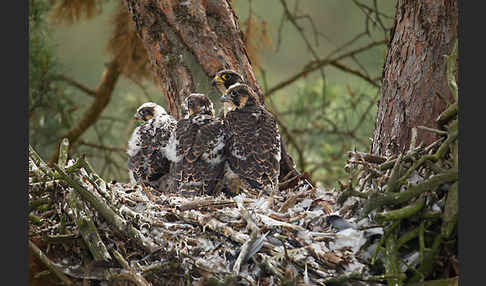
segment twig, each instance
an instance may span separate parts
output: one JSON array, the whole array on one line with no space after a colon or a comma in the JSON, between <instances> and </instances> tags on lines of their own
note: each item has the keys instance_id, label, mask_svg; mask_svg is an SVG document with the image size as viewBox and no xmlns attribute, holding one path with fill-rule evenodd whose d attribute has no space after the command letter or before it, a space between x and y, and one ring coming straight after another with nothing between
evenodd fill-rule
<instances>
[{"instance_id":1,"label":"twig","mask_svg":"<svg viewBox=\"0 0 486 286\"><path fill-rule=\"evenodd\" d=\"M409 217L413 215L425 207L425 199L421 198L418 200L414 203L406 206L402 208L381 213L376 214L375 216L375 220L379 223L392 220L400 220Z\"/></svg>"},{"instance_id":2,"label":"twig","mask_svg":"<svg viewBox=\"0 0 486 286\"><path fill-rule=\"evenodd\" d=\"M458 114L458 104L456 103L449 105L445 111L444 111L437 117L436 121L440 127L441 126L442 126L449 122L452 118Z\"/></svg>"},{"instance_id":3,"label":"twig","mask_svg":"<svg viewBox=\"0 0 486 286\"><path fill-rule=\"evenodd\" d=\"M48 267L51 272L55 275L62 281L64 285L73 285L73 283L65 274L61 272L55 264L31 241L29 239L29 248L32 253L40 260L44 263L44 265Z\"/></svg>"},{"instance_id":4,"label":"twig","mask_svg":"<svg viewBox=\"0 0 486 286\"><path fill-rule=\"evenodd\" d=\"M29 180L32 176L33 177L32 180L34 179L41 180L45 177L45 173L39 168L37 166L34 162L29 155Z\"/></svg>"},{"instance_id":5,"label":"twig","mask_svg":"<svg viewBox=\"0 0 486 286\"><path fill-rule=\"evenodd\" d=\"M59 149L58 167L59 166L60 168L64 168L66 165L68 158L69 141L67 138L63 138L61 141Z\"/></svg>"},{"instance_id":6,"label":"twig","mask_svg":"<svg viewBox=\"0 0 486 286\"><path fill-rule=\"evenodd\" d=\"M47 235L44 240L46 244L68 244L73 243L78 240L81 239L80 235L76 234L60 234L56 235Z\"/></svg>"},{"instance_id":7,"label":"twig","mask_svg":"<svg viewBox=\"0 0 486 286\"><path fill-rule=\"evenodd\" d=\"M34 210L42 205L49 204L53 203L52 202L51 198L47 197L43 198L42 198L29 202L29 212L33 211Z\"/></svg>"},{"instance_id":8,"label":"twig","mask_svg":"<svg viewBox=\"0 0 486 286\"><path fill-rule=\"evenodd\" d=\"M114 249L113 251L112 251L115 258L120 264L121 265L123 269L130 270L130 266L129 264L118 251Z\"/></svg>"},{"instance_id":9,"label":"twig","mask_svg":"<svg viewBox=\"0 0 486 286\"><path fill-rule=\"evenodd\" d=\"M413 239L418 236L420 230L419 227L417 227L410 231L409 231L401 236L397 241L397 250L398 250L405 244L409 241Z\"/></svg>"},{"instance_id":10,"label":"twig","mask_svg":"<svg viewBox=\"0 0 486 286\"><path fill-rule=\"evenodd\" d=\"M226 224L221 222L217 219L213 218L208 219L205 215L202 214L197 211L193 211L185 212L176 211L175 214L181 219L188 222L197 224L203 227L208 228L238 243L243 244L249 240L249 235L239 232L234 230Z\"/></svg>"},{"instance_id":11,"label":"twig","mask_svg":"<svg viewBox=\"0 0 486 286\"><path fill-rule=\"evenodd\" d=\"M337 201L338 205L343 205L346 200L351 196L358 197L365 199L369 198L367 197L369 196L365 193L354 190L351 186L350 188L340 194Z\"/></svg>"},{"instance_id":12,"label":"twig","mask_svg":"<svg viewBox=\"0 0 486 286\"><path fill-rule=\"evenodd\" d=\"M234 275L239 275L240 269L240 268L244 262L250 249L250 247L255 241L257 237L257 232L253 230L250 236L250 239L243 244L240 250L240 252L233 266L232 270Z\"/></svg>"},{"instance_id":13,"label":"twig","mask_svg":"<svg viewBox=\"0 0 486 286\"><path fill-rule=\"evenodd\" d=\"M150 286L151 284L142 276L136 273L130 271L124 270L123 270L119 272L121 273L113 274L110 278L110 279L115 280L126 280L131 281L136 284L134 285L141 286Z\"/></svg>"},{"instance_id":14,"label":"twig","mask_svg":"<svg viewBox=\"0 0 486 286\"><path fill-rule=\"evenodd\" d=\"M377 164L381 164L387 161L385 157L373 154L360 152L358 151L350 151L349 150L348 155L350 158L355 157L366 161L372 163Z\"/></svg>"},{"instance_id":15,"label":"twig","mask_svg":"<svg viewBox=\"0 0 486 286\"><path fill-rule=\"evenodd\" d=\"M297 22L298 17L292 14L288 8L287 4L285 0L280 0L281 3L284 9L284 12L287 16L287 18L293 25L296 28L307 47L307 48L310 52L314 58L315 60L319 60L319 57L316 51L308 39L304 32L304 30ZM325 80L325 76L323 67L319 67L322 79ZM312 18L309 17L306 19L310 19L310 21L315 32L315 27L313 24ZM295 5L298 5L298 2L295 2ZM316 38L316 43L317 41L317 36Z\"/></svg>"},{"instance_id":16,"label":"twig","mask_svg":"<svg viewBox=\"0 0 486 286\"><path fill-rule=\"evenodd\" d=\"M39 225L43 224L42 223L42 219L35 215L31 213L29 213L28 217L32 224Z\"/></svg>"},{"instance_id":17,"label":"twig","mask_svg":"<svg viewBox=\"0 0 486 286\"><path fill-rule=\"evenodd\" d=\"M458 178L458 170L455 168L451 168L443 173L434 176L420 183L415 185L409 186L407 190L399 193L391 193L383 195L376 193L370 197L363 207L363 216L365 216L372 210L385 205L395 205L403 203L419 195L428 191L434 191L439 185L456 181Z\"/></svg>"},{"instance_id":18,"label":"twig","mask_svg":"<svg viewBox=\"0 0 486 286\"><path fill-rule=\"evenodd\" d=\"M72 86L73 86L84 92L85 94L90 96L92 97L96 97L97 95L96 91L91 89L80 83L71 78L64 75L58 75L54 78L56 80L60 80L66 82Z\"/></svg>"},{"instance_id":19,"label":"twig","mask_svg":"<svg viewBox=\"0 0 486 286\"><path fill-rule=\"evenodd\" d=\"M287 79L282 81L266 91L264 96L267 97L279 90L289 85L297 80L318 69L333 62L338 61L345 58L353 55L358 54L371 48L385 43L385 40L381 41L373 42L365 46L344 54L333 59L325 58L326 59L316 60L311 62L306 65L302 71L294 75Z\"/></svg>"},{"instance_id":20,"label":"twig","mask_svg":"<svg viewBox=\"0 0 486 286\"><path fill-rule=\"evenodd\" d=\"M397 253L396 243L396 239L398 228L393 228L387 236L385 240L385 253L384 258L385 270L385 274L387 278L388 285L403 285L402 280L406 277L400 276L401 272L399 268Z\"/></svg>"},{"instance_id":21,"label":"twig","mask_svg":"<svg viewBox=\"0 0 486 286\"><path fill-rule=\"evenodd\" d=\"M87 173L88 174L87 178L88 180L104 198L112 202L112 194L110 194L106 191L107 185L105 181L98 175L89 163L83 156L79 161L84 169Z\"/></svg>"},{"instance_id":22,"label":"twig","mask_svg":"<svg viewBox=\"0 0 486 286\"><path fill-rule=\"evenodd\" d=\"M444 131L428 127L424 126L417 126L418 129L427 130L427 131L434 132L440 134L449 134L445 131Z\"/></svg>"},{"instance_id":23,"label":"twig","mask_svg":"<svg viewBox=\"0 0 486 286\"><path fill-rule=\"evenodd\" d=\"M127 224L127 222L117 214L105 203L101 197L95 193L91 192L86 189L78 182L72 179L72 178L56 165L53 167L59 172L61 177L85 200L89 202L91 206L92 206L102 215L104 219L116 228L120 233L124 233L129 237L135 240L135 242L147 251L151 253L159 248L151 241L147 239L136 229L132 226Z\"/></svg>"},{"instance_id":24,"label":"twig","mask_svg":"<svg viewBox=\"0 0 486 286\"><path fill-rule=\"evenodd\" d=\"M31 159L40 170L45 174L49 176L54 179L57 179L54 174L50 169L48 166L37 153L29 144L29 156Z\"/></svg>"},{"instance_id":25,"label":"twig","mask_svg":"<svg viewBox=\"0 0 486 286\"><path fill-rule=\"evenodd\" d=\"M308 194L315 191L315 187L311 189L302 191L291 196L283 203L279 210L280 213L286 213L290 207L291 208L293 206L298 198L303 197Z\"/></svg>"},{"instance_id":26,"label":"twig","mask_svg":"<svg viewBox=\"0 0 486 286\"><path fill-rule=\"evenodd\" d=\"M448 191L447 198L443 214L442 215L442 220L441 233L444 238L448 238L452 232L457 223L458 213L458 184L459 183L455 182Z\"/></svg>"},{"instance_id":27,"label":"twig","mask_svg":"<svg viewBox=\"0 0 486 286\"><path fill-rule=\"evenodd\" d=\"M236 206L236 202L233 200L197 200L195 201L191 201L183 204L177 207L179 210L184 211L195 209L212 208L217 208L232 207ZM254 200L250 199L244 199L243 202L244 204L254 202Z\"/></svg>"},{"instance_id":28,"label":"twig","mask_svg":"<svg viewBox=\"0 0 486 286\"><path fill-rule=\"evenodd\" d=\"M444 156L445 156L448 150L449 150L449 146L453 141L457 139L458 135L458 132L454 132L448 136L446 140L445 140L434 154L428 154L423 156L411 166L399 181L403 183L404 183L414 170L418 169L422 164L428 160L433 161L431 162L436 162Z\"/></svg>"},{"instance_id":29,"label":"twig","mask_svg":"<svg viewBox=\"0 0 486 286\"><path fill-rule=\"evenodd\" d=\"M428 150L428 149L436 146L443 139L440 139L434 142L426 148L425 149L420 147L413 149L415 150L409 151L404 157L403 155L402 161L407 162L413 161L414 159L420 152ZM381 164L379 167L380 170L384 171L393 167L397 159L398 158L394 158L387 161Z\"/></svg>"},{"instance_id":30,"label":"twig","mask_svg":"<svg viewBox=\"0 0 486 286\"><path fill-rule=\"evenodd\" d=\"M78 143L78 144L83 145L94 148L107 151L124 152L126 152L126 149L124 148L113 146L107 146L93 143L87 142L83 140L79 140Z\"/></svg>"},{"instance_id":31,"label":"twig","mask_svg":"<svg viewBox=\"0 0 486 286\"><path fill-rule=\"evenodd\" d=\"M417 270L416 274L410 278L407 282L410 283L414 283L419 281L422 277L426 277L431 270L434 263L439 252L441 243L442 241L442 236L440 233L435 236L433 244L430 251L425 255L423 263L421 264Z\"/></svg>"},{"instance_id":32,"label":"twig","mask_svg":"<svg viewBox=\"0 0 486 286\"><path fill-rule=\"evenodd\" d=\"M247 227L251 232L253 236L254 232L255 234L256 235L260 234L260 230L252 217L248 210L244 207L242 198L240 197L235 197L234 199L237 205L242 218L246 221L247 225Z\"/></svg>"},{"instance_id":33,"label":"twig","mask_svg":"<svg viewBox=\"0 0 486 286\"><path fill-rule=\"evenodd\" d=\"M411 137L410 141L409 152L415 149L416 145L417 138L418 134L417 127L413 127L411 130Z\"/></svg>"},{"instance_id":34,"label":"twig","mask_svg":"<svg viewBox=\"0 0 486 286\"><path fill-rule=\"evenodd\" d=\"M400 153L391 171L391 173L386 185L387 187L386 191L389 192L395 192L399 189L400 185L401 185L399 180L398 179L400 175L400 171L402 159L403 157L403 153Z\"/></svg>"},{"instance_id":35,"label":"twig","mask_svg":"<svg viewBox=\"0 0 486 286\"><path fill-rule=\"evenodd\" d=\"M285 190L291 187L291 184L295 183L299 180L308 177L304 174L298 174L294 176L287 180L284 180L287 178L282 178L284 179L283 181L279 183L279 190ZM290 173L288 173L288 175L293 175Z\"/></svg>"},{"instance_id":36,"label":"twig","mask_svg":"<svg viewBox=\"0 0 486 286\"><path fill-rule=\"evenodd\" d=\"M346 72L357 76L363 79L372 85L376 87L380 87L380 86L377 82L376 84L376 79L373 79L366 75L362 73L361 72L361 71L353 69L343 64L339 61L334 61L330 63L333 66L341 70Z\"/></svg>"},{"instance_id":37,"label":"twig","mask_svg":"<svg viewBox=\"0 0 486 286\"><path fill-rule=\"evenodd\" d=\"M89 214L89 210L88 210L79 196L72 190L67 194L67 200L69 205L71 209L70 213L84 241L93 257L94 261L107 261L111 260L111 257L96 228Z\"/></svg>"}]
</instances>

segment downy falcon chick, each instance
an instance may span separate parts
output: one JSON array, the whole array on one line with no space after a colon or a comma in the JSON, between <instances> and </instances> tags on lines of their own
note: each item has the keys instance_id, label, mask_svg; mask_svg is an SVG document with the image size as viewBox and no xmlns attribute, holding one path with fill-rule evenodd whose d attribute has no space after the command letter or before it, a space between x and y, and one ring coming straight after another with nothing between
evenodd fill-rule
<instances>
[{"instance_id":1,"label":"downy falcon chick","mask_svg":"<svg viewBox=\"0 0 486 286\"><path fill-rule=\"evenodd\" d=\"M228 88L225 95L221 96L221 100L233 106L232 111L228 112L224 120L226 135L226 141L225 152L229 170L238 176L242 187L248 190L259 193L263 192L269 194L274 190L278 190L278 180L280 169L280 163L281 151L279 130L275 119L258 101L257 96L251 87L245 84L237 83Z\"/></svg>"},{"instance_id":2,"label":"downy falcon chick","mask_svg":"<svg viewBox=\"0 0 486 286\"><path fill-rule=\"evenodd\" d=\"M170 163L164 154L164 148L168 146L168 141L176 125L177 121L165 111L163 107L152 102L148 102L141 105L135 113L134 118L142 122L142 124L135 128L128 143L127 153L128 155L128 165L130 182L134 184L138 183L142 184L146 184L156 189L167 187L161 182L166 181L162 178L167 178L170 168Z\"/></svg>"},{"instance_id":3,"label":"downy falcon chick","mask_svg":"<svg viewBox=\"0 0 486 286\"><path fill-rule=\"evenodd\" d=\"M203 194L211 194L223 175L224 165L224 125L222 120L214 116L214 111L213 104L205 94L193 93L185 99L185 103L188 113L185 118L178 121L175 131L171 137L167 154L168 158L173 162L171 165L171 176L173 180L175 192L183 192Z\"/></svg>"}]
</instances>

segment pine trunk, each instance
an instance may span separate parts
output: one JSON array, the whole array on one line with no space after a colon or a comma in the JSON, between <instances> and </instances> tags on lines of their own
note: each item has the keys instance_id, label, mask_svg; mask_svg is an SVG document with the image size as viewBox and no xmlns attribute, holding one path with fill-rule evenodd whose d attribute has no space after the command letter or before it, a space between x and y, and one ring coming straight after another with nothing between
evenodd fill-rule
<instances>
[{"instance_id":1,"label":"pine trunk","mask_svg":"<svg viewBox=\"0 0 486 286\"><path fill-rule=\"evenodd\" d=\"M409 148L412 131L413 127L422 126L437 128L435 119L446 108L449 103L454 101L448 86L446 72L446 55L450 55L453 49L457 38L458 16L458 9L456 0L398 0L394 26L391 33L389 48L382 76L382 82L381 95L379 103L372 147L372 153L379 155L395 155ZM438 139L438 134L418 128L416 144L422 143L426 146Z\"/></svg>"}]
</instances>

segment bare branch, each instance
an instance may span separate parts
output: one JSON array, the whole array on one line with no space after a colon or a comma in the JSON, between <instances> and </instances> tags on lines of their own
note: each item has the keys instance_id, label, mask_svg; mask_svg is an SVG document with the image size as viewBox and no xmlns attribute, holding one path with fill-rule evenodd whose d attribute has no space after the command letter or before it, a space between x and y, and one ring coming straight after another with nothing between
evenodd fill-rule
<instances>
[{"instance_id":1,"label":"bare branch","mask_svg":"<svg viewBox=\"0 0 486 286\"><path fill-rule=\"evenodd\" d=\"M331 65L335 67L351 74L353 74L363 79L371 84L376 87L379 87L379 84L376 83L377 80L375 78L375 80L362 73L358 70L353 69L345 65L338 61L333 61L335 62L331 62Z\"/></svg>"},{"instance_id":2,"label":"bare branch","mask_svg":"<svg viewBox=\"0 0 486 286\"><path fill-rule=\"evenodd\" d=\"M91 96L92 97L96 97L97 95L96 90L93 90L78 82L71 78L64 75L58 75L53 79L63 81L77 88L82 91L87 95Z\"/></svg>"},{"instance_id":3,"label":"bare branch","mask_svg":"<svg viewBox=\"0 0 486 286\"><path fill-rule=\"evenodd\" d=\"M117 61L113 60L107 64L103 74L96 90L97 95L91 105L87 108L77 126L72 128L64 135L60 138L67 138L71 144L74 144L85 131L97 121L101 114L108 104L110 102L113 91L120 74ZM51 157L50 162L56 162L60 151L57 149L54 155Z\"/></svg>"},{"instance_id":4,"label":"bare branch","mask_svg":"<svg viewBox=\"0 0 486 286\"><path fill-rule=\"evenodd\" d=\"M51 271L62 281L64 285L73 285L72 281L63 273L58 268L36 245L31 241L29 239L29 248L31 252L32 253L40 260L44 263L44 265L48 267L50 271Z\"/></svg>"},{"instance_id":5,"label":"bare branch","mask_svg":"<svg viewBox=\"0 0 486 286\"><path fill-rule=\"evenodd\" d=\"M267 97L279 90L291 84L301 78L306 76L310 73L324 66L343 59L368 50L373 47L385 44L385 39L380 41L372 42L367 45L344 54L333 59L326 58L324 59L313 61L309 63L304 67L302 71L294 75L287 79L282 81L271 88L266 92L264 96Z\"/></svg>"},{"instance_id":6,"label":"bare branch","mask_svg":"<svg viewBox=\"0 0 486 286\"><path fill-rule=\"evenodd\" d=\"M79 140L78 143L78 144L87 146L102 150L109 151L119 152L123 152L127 151L123 148L114 146L109 146L103 145L87 142L83 140Z\"/></svg>"}]
</instances>

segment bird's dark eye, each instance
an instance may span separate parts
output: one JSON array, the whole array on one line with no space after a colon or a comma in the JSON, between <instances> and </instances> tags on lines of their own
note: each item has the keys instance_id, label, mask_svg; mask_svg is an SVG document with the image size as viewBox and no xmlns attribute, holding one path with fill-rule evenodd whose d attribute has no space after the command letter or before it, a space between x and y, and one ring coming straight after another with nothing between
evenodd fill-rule
<instances>
[{"instance_id":1,"label":"bird's dark eye","mask_svg":"<svg viewBox=\"0 0 486 286\"><path fill-rule=\"evenodd\" d=\"M227 80L231 78L231 75L229 74L224 74L220 77L224 80Z\"/></svg>"}]
</instances>

